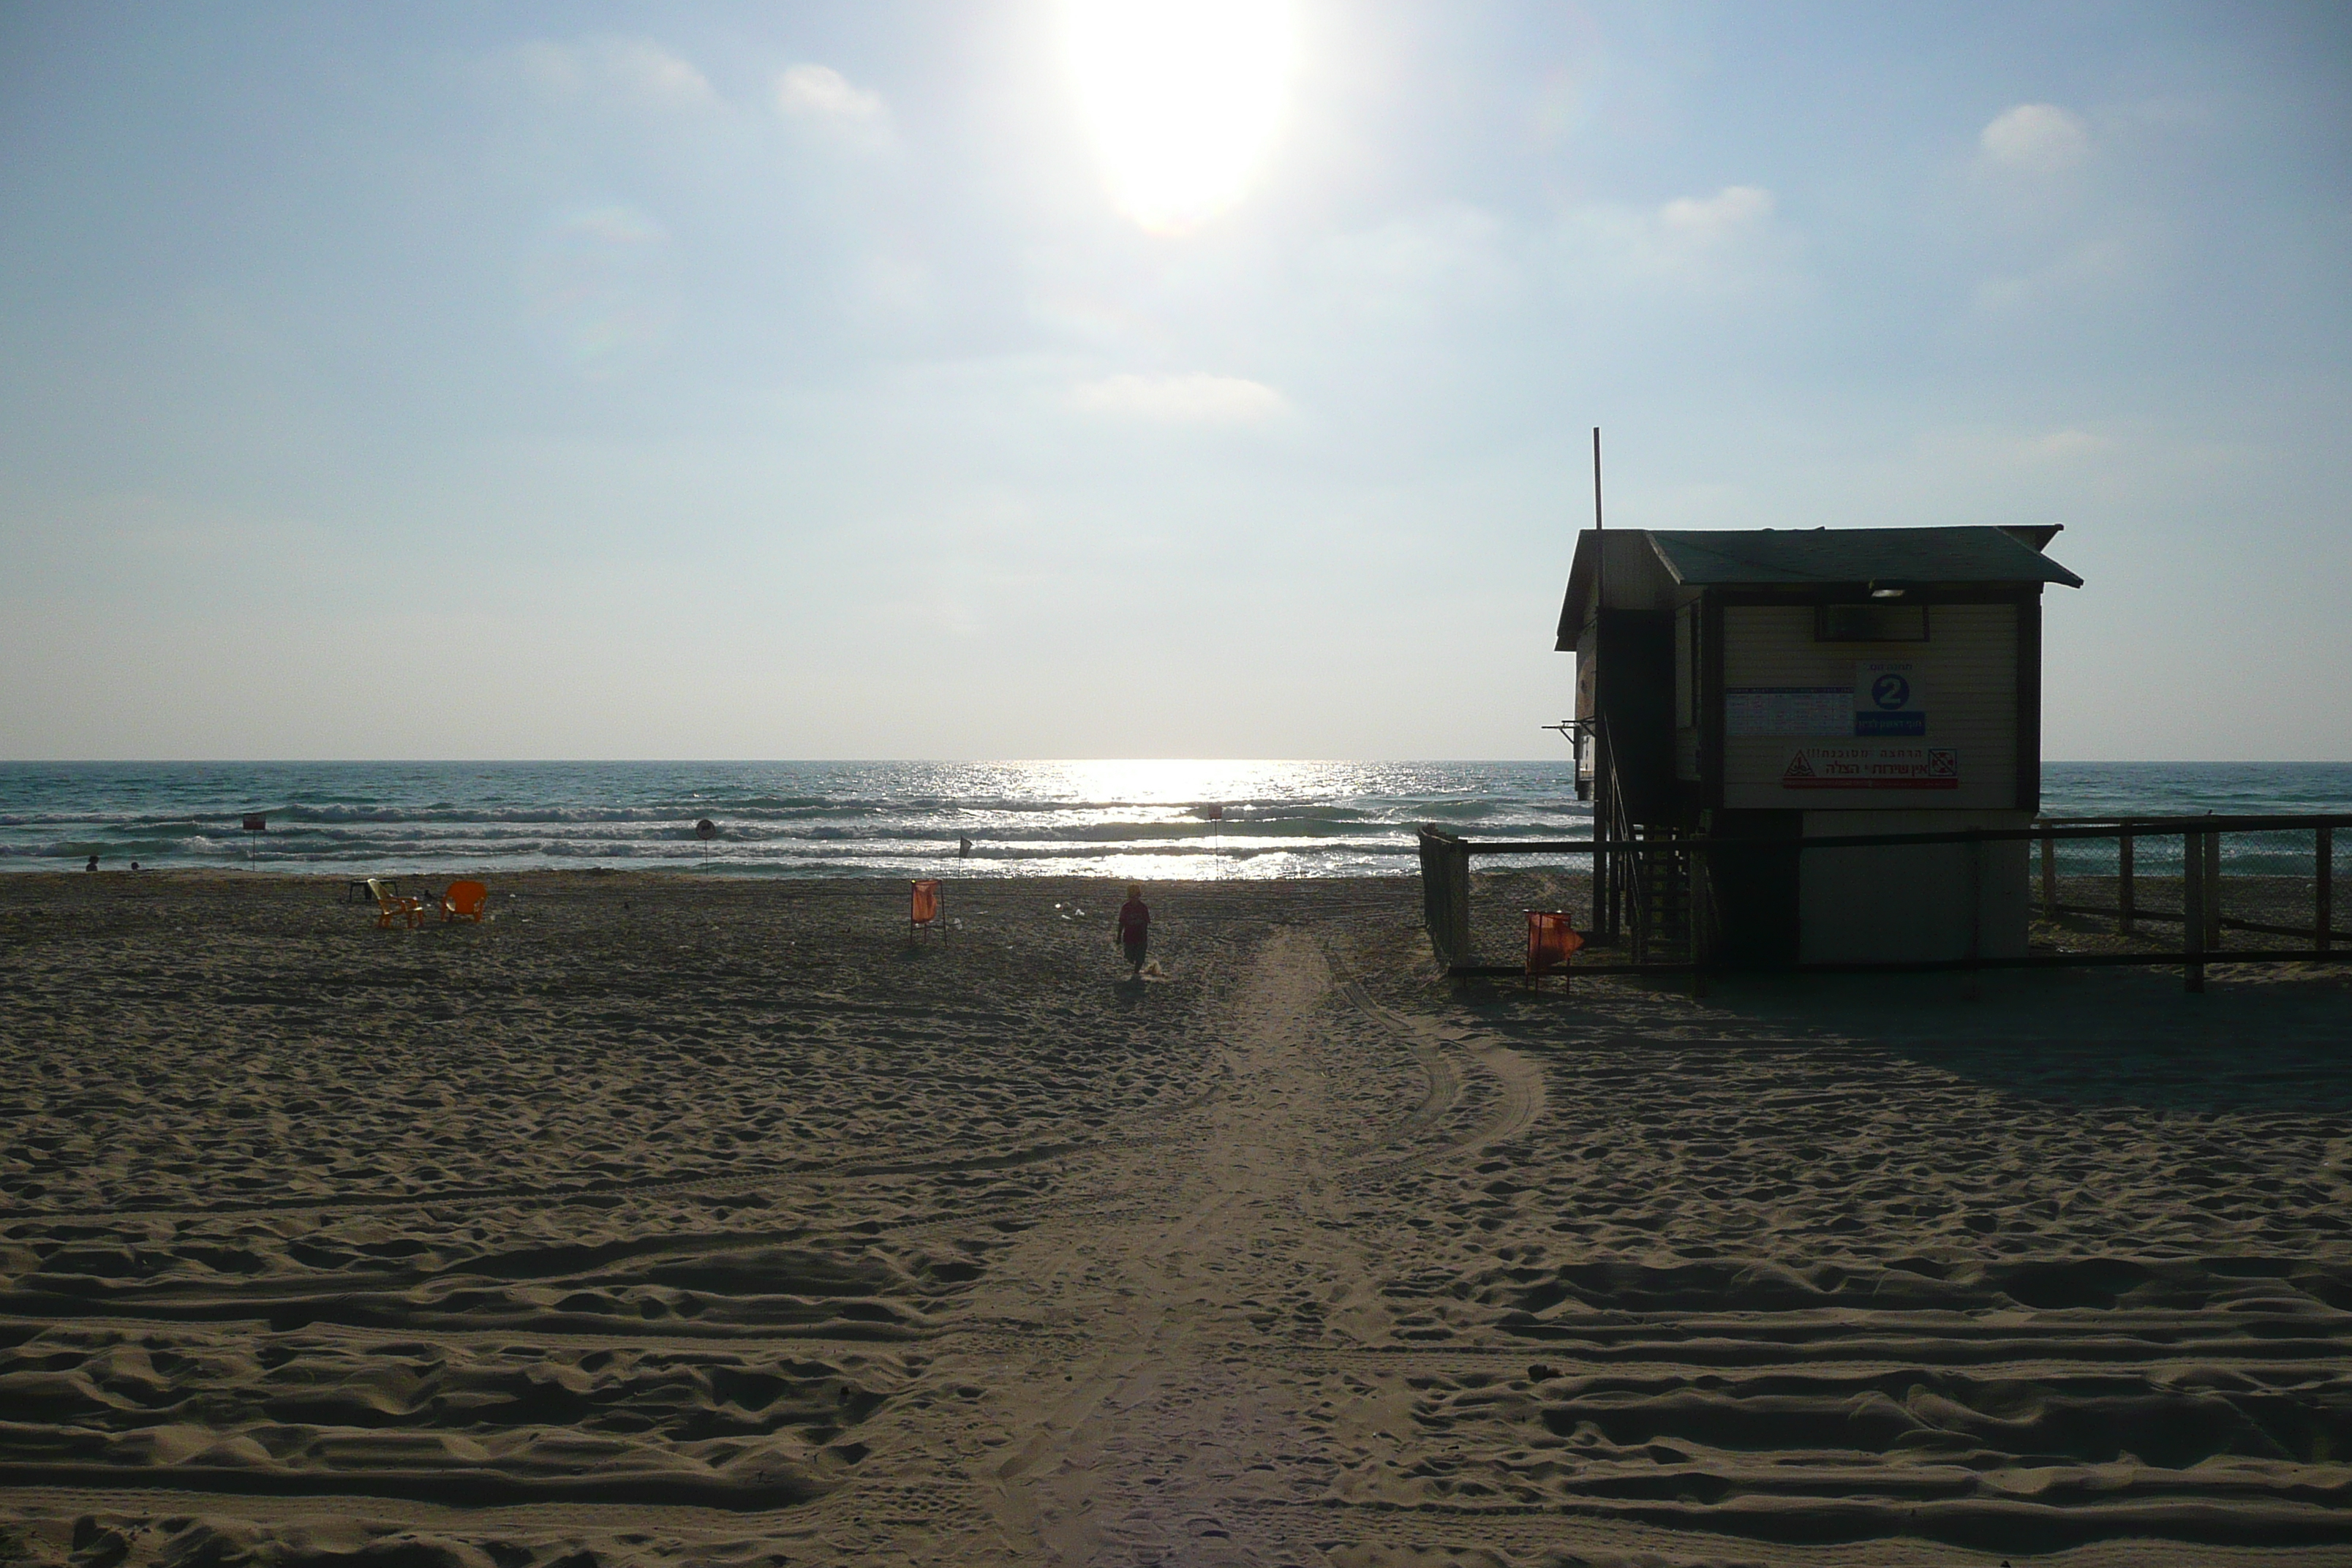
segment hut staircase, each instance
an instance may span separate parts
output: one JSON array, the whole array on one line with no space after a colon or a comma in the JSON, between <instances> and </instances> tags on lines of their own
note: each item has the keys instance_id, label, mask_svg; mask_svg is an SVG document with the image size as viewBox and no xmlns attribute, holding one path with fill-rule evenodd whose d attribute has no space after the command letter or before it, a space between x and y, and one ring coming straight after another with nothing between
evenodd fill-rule
<instances>
[{"instance_id":1,"label":"hut staircase","mask_svg":"<svg viewBox=\"0 0 2352 1568\"><path fill-rule=\"evenodd\" d=\"M1671 825L1640 824L1635 833L1643 847L1635 853L1637 902L1632 947L1635 962L1655 962L1689 953L1691 929L1691 854L1682 844L1684 830Z\"/></svg>"},{"instance_id":2,"label":"hut staircase","mask_svg":"<svg viewBox=\"0 0 2352 1568\"><path fill-rule=\"evenodd\" d=\"M1592 862L1593 910L1590 938L1597 945L1613 946L1625 939L1628 914L1638 909L1638 900L1628 898L1635 858L1621 850L1599 849ZM1593 837L1602 843L1622 845L1633 839L1632 825L1625 810L1606 717L1597 717L1593 721Z\"/></svg>"},{"instance_id":3,"label":"hut staircase","mask_svg":"<svg viewBox=\"0 0 2352 1568\"><path fill-rule=\"evenodd\" d=\"M1682 844L1686 833L1674 824L1635 823L1629 815L1605 717L1598 721L1595 767L1595 835L1603 841L1634 847L1601 853L1594 859L1594 935L1604 945L1625 944L1633 962L1648 963L1691 953L1693 855Z\"/></svg>"}]
</instances>

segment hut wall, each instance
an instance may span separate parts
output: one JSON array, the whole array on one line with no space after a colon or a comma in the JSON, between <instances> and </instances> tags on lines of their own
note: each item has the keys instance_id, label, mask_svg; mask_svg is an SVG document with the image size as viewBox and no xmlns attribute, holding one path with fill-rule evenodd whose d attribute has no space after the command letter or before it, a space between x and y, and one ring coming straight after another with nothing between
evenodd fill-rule
<instances>
[{"instance_id":1,"label":"hut wall","mask_svg":"<svg viewBox=\"0 0 2352 1568\"><path fill-rule=\"evenodd\" d=\"M1700 663L1698 643L1703 619L1697 594L1686 593L1676 608L1674 624L1675 709L1674 743L1674 776L1677 781L1695 784L1701 779L1700 756L1702 721L1699 685Z\"/></svg>"},{"instance_id":2,"label":"hut wall","mask_svg":"<svg viewBox=\"0 0 2352 1568\"><path fill-rule=\"evenodd\" d=\"M1813 605L1728 605L1724 611L1725 752L1721 805L1727 808L1902 812L1980 812L2015 805L2018 754L2018 622L2014 603L1930 603L1925 642L1873 643L1818 641ZM1918 733L1857 734L1856 711L1869 711L1867 666L1892 663L1910 680L1923 715Z\"/></svg>"},{"instance_id":3,"label":"hut wall","mask_svg":"<svg viewBox=\"0 0 2352 1568\"><path fill-rule=\"evenodd\" d=\"M1801 856L1798 875L1801 963L1928 962L2022 955L2027 950L2030 891L2028 846L2023 840L1977 845L1886 846L1810 851ZM1803 832L1808 838L1851 834L1955 831L1970 827L2021 827L2031 816L2024 812L1860 811L1805 812Z\"/></svg>"}]
</instances>

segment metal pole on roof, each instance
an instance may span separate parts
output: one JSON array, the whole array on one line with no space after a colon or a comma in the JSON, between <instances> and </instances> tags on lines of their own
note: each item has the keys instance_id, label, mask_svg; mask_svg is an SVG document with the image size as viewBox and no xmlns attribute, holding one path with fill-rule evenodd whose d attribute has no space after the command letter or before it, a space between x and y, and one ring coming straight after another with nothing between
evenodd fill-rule
<instances>
[{"instance_id":1,"label":"metal pole on roof","mask_svg":"<svg viewBox=\"0 0 2352 1568\"><path fill-rule=\"evenodd\" d=\"M1596 668L1594 678L1594 727L1595 765L1593 789L1592 836L1597 844L1609 835L1603 825L1614 821L1613 757L1602 742L1601 671ZM1596 548L1593 586L1593 628L1597 666L1605 604L1605 543L1596 537L1603 529L1601 427L1592 428ZM1596 850L1593 868L1593 926L1596 932L1615 936L1615 921L1602 911L1614 908L1614 858L1607 852Z\"/></svg>"}]
</instances>

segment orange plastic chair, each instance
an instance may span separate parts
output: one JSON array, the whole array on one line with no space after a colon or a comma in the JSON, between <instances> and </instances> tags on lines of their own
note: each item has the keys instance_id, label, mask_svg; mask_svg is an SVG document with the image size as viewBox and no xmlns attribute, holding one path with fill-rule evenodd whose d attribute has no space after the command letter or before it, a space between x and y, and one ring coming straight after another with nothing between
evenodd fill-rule
<instances>
[{"instance_id":1,"label":"orange plastic chair","mask_svg":"<svg viewBox=\"0 0 2352 1568\"><path fill-rule=\"evenodd\" d=\"M483 920L488 893L487 886L478 881L461 880L451 884L445 892L440 904L441 918L445 923L463 918L478 923Z\"/></svg>"},{"instance_id":2,"label":"orange plastic chair","mask_svg":"<svg viewBox=\"0 0 2352 1568\"><path fill-rule=\"evenodd\" d=\"M909 922L909 941L914 941L918 931L928 931L939 923L941 909L941 882L933 880L912 880Z\"/></svg>"},{"instance_id":3,"label":"orange plastic chair","mask_svg":"<svg viewBox=\"0 0 2352 1568\"><path fill-rule=\"evenodd\" d=\"M1527 911L1528 944L1526 980L1530 988L1538 985L1542 974L1556 967L1565 970L1570 969L1572 957L1584 944L1584 938L1573 929L1570 913Z\"/></svg>"},{"instance_id":4,"label":"orange plastic chair","mask_svg":"<svg viewBox=\"0 0 2352 1568\"><path fill-rule=\"evenodd\" d=\"M395 921L403 919L411 929L420 924L424 915L423 900L397 894L384 888L377 879L368 879L366 884L369 891L375 900L379 910L376 924L379 929L390 929Z\"/></svg>"}]
</instances>

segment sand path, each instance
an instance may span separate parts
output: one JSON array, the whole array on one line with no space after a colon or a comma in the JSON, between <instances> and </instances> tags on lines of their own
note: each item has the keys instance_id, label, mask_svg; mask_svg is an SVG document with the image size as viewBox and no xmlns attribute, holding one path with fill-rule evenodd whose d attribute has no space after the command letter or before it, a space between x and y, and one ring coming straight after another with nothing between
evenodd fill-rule
<instances>
[{"instance_id":1,"label":"sand path","mask_svg":"<svg viewBox=\"0 0 2352 1568\"><path fill-rule=\"evenodd\" d=\"M1053 1210L1003 1253L939 1344L932 1382L984 1388L985 1436L957 1447L986 1457L940 1479L969 1485L993 1510L1006 1554L1025 1562L1249 1563L1290 1560L1344 1463L1319 1387L1292 1354L1306 1339L1366 1345L1388 1342L1393 1328L1380 1295L1381 1272L1345 1223L1351 1177L1464 1156L1528 1122L1541 1109L1541 1076L1518 1054L1482 1042L1477 1051L1423 1035L1333 976L1324 951L1300 931L1279 931L1255 952L1216 1049L1217 1091L1166 1138L1116 1145L1073 1172ZM1404 1058L1421 1076L1410 1096L1350 1091L1330 1070L1351 1057ZM1354 1412L1357 1423L1407 1428L1405 1411ZM887 1452L895 1425L887 1412L869 1426L869 1440ZM913 1452L938 1452L936 1426L905 1433ZM898 1490L930 1491L918 1476L901 1475Z\"/></svg>"},{"instance_id":2,"label":"sand path","mask_svg":"<svg viewBox=\"0 0 2352 1568\"><path fill-rule=\"evenodd\" d=\"M961 937L917 951L875 890L555 877L520 886L490 927L377 934L314 888L195 881L0 883L0 1031L19 1066L0 1117L0 1562L79 1567L658 1568L824 1563L1378 1565L1832 1564L2340 1563L2352 1531L2352 1085L2342 993L2310 983L2218 986L2194 1009L2161 983L2021 981L2005 991L1672 994L1580 981L1575 994L1431 984L1410 884L1187 888L1165 903L1173 984L1120 984L1074 888L959 887Z\"/></svg>"}]
</instances>

